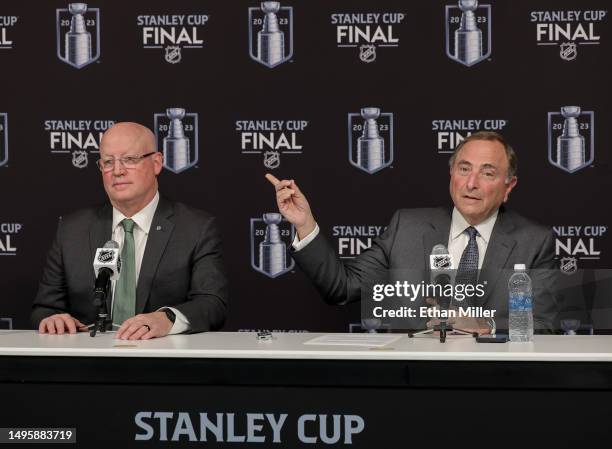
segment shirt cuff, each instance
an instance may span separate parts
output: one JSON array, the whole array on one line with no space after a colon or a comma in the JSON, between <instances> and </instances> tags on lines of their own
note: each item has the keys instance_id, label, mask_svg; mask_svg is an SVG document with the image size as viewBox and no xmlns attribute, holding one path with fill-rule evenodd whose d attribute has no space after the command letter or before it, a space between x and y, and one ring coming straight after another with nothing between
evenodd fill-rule
<instances>
[{"instance_id":1,"label":"shirt cuff","mask_svg":"<svg viewBox=\"0 0 612 449\"><path fill-rule=\"evenodd\" d=\"M490 317L486 319L488 325L490 329L490 333L491 335L495 335L496 333L496 323L494 319Z\"/></svg>"},{"instance_id":2,"label":"shirt cuff","mask_svg":"<svg viewBox=\"0 0 612 449\"><path fill-rule=\"evenodd\" d=\"M318 224L315 224L314 230L303 239L300 241L297 232L292 243L292 246L295 252L299 251L308 245L315 238L316 238L319 233L319 229Z\"/></svg>"},{"instance_id":3,"label":"shirt cuff","mask_svg":"<svg viewBox=\"0 0 612 449\"><path fill-rule=\"evenodd\" d=\"M184 314L175 308L171 307L161 307L160 311L164 309L169 309L175 314L176 318L174 323L168 334L169 335L180 334L189 331L191 328L190 324Z\"/></svg>"}]
</instances>

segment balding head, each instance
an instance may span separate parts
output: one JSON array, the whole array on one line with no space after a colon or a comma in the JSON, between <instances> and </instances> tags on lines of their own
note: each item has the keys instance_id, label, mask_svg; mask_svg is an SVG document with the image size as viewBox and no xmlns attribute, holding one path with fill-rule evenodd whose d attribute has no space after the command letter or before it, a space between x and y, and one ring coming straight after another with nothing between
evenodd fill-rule
<instances>
[{"instance_id":1,"label":"balding head","mask_svg":"<svg viewBox=\"0 0 612 449\"><path fill-rule=\"evenodd\" d=\"M101 156L108 147L123 148L142 153L142 154L156 151L156 140L152 131L148 128L140 124L133 122L120 122L115 124L104 133L102 137L100 146Z\"/></svg>"},{"instance_id":2,"label":"balding head","mask_svg":"<svg viewBox=\"0 0 612 449\"><path fill-rule=\"evenodd\" d=\"M129 122L117 123L106 131L102 137L100 146L101 166L104 187L113 206L129 218L146 206L154 197L157 191L157 175L161 172L163 156L156 149L155 135L146 127L137 123Z\"/></svg>"}]
</instances>

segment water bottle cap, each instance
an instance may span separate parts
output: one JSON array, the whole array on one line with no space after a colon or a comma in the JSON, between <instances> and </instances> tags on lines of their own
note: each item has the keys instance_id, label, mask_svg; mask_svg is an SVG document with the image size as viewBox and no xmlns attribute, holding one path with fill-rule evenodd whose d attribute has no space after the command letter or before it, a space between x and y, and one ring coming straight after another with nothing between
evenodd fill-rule
<instances>
[{"instance_id":1,"label":"water bottle cap","mask_svg":"<svg viewBox=\"0 0 612 449\"><path fill-rule=\"evenodd\" d=\"M514 270L517 271L525 271L526 269L526 265L524 264L515 264L514 266Z\"/></svg>"}]
</instances>

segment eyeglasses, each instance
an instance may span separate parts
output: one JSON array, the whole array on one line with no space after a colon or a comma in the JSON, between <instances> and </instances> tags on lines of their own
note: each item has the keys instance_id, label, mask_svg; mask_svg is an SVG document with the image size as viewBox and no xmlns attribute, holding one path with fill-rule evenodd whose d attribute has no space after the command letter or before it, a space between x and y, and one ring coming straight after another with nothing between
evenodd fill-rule
<instances>
[{"instance_id":1,"label":"eyeglasses","mask_svg":"<svg viewBox=\"0 0 612 449\"><path fill-rule=\"evenodd\" d=\"M131 169L135 168L140 161L145 158L156 153L155 150L154 152L150 152L140 156L126 156L119 158L115 158L113 157L105 159L100 159L96 162L101 171L106 172L112 171L114 169L116 161L120 162L122 166L127 169Z\"/></svg>"}]
</instances>

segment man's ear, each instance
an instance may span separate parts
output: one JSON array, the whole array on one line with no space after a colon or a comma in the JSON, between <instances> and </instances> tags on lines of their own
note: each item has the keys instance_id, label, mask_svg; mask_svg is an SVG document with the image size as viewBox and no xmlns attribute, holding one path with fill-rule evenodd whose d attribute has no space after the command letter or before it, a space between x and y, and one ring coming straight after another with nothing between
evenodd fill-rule
<instances>
[{"instance_id":1,"label":"man's ear","mask_svg":"<svg viewBox=\"0 0 612 449\"><path fill-rule=\"evenodd\" d=\"M161 171L163 167L163 156L161 152L156 152L151 156L153 159L155 174L158 175Z\"/></svg>"},{"instance_id":2,"label":"man's ear","mask_svg":"<svg viewBox=\"0 0 612 449\"><path fill-rule=\"evenodd\" d=\"M509 195L513 188L517 185L518 179L515 175L506 183L506 190L504 198L504 203L508 201Z\"/></svg>"}]
</instances>

